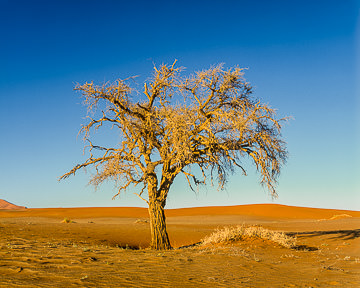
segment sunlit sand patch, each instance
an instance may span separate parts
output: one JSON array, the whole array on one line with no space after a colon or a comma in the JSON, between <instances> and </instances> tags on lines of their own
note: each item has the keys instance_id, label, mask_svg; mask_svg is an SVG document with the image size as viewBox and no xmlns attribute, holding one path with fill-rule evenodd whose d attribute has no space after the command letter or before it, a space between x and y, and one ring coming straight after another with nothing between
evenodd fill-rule
<instances>
[{"instance_id":1,"label":"sunlit sand patch","mask_svg":"<svg viewBox=\"0 0 360 288\"><path fill-rule=\"evenodd\" d=\"M346 214L342 214L340 215L335 215L330 218L330 220L341 219L345 218L349 218L353 216Z\"/></svg>"},{"instance_id":2,"label":"sunlit sand patch","mask_svg":"<svg viewBox=\"0 0 360 288\"><path fill-rule=\"evenodd\" d=\"M333 215L331 218L327 219L319 219L318 221L334 220L340 219L344 219L354 217L348 214L339 214L337 215Z\"/></svg>"}]
</instances>

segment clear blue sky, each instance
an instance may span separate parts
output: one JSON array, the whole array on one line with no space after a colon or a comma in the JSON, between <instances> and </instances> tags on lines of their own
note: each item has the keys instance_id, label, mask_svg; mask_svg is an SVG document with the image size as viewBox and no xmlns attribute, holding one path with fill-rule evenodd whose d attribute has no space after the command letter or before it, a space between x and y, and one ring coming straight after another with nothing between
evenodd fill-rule
<instances>
[{"instance_id":1,"label":"clear blue sky","mask_svg":"<svg viewBox=\"0 0 360 288\"><path fill-rule=\"evenodd\" d=\"M249 68L245 76L256 88L256 96L278 110L279 116L291 115L295 118L285 126L283 134L288 144L289 159L282 172L278 188L279 198L272 203L303 206L360 210L360 153L359 48L359 1L303 1L114 1L33 1L0 0L0 199L29 207L130 206L146 206L130 191L115 200L111 200L114 191L111 184L103 185L96 193L87 183L91 170L59 183L58 177L86 158L82 153L83 143L77 134L81 124L85 123L86 110L81 104L80 95L73 91L74 84L93 80L97 83L137 75L146 78L152 73L153 64L172 63L176 57L180 65L187 67L187 72L207 68L212 64L225 63L225 67L238 66ZM240 172L232 177L225 193L209 187L194 194L185 184L184 179L178 178L170 192L167 208L213 205L234 205L271 202L271 198L260 185L255 170L251 168L248 177L241 176Z\"/></svg>"}]
</instances>

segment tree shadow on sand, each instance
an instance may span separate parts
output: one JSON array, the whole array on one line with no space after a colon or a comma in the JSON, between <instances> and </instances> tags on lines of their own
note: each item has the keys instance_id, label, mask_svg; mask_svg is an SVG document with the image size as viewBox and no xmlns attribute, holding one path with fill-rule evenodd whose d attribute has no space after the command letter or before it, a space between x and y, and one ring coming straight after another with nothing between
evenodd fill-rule
<instances>
[{"instance_id":1,"label":"tree shadow on sand","mask_svg":"<svg viewBox=\"0 0 360 288\"><path fill-rule=\"evenodd\" d=\"M350 240L355 239L360 237L360 229L356 229L352 230L342 230L322 231L317 231L297 232L293 232L285 233L289 236L297 236L302 235L306 237L313 237L325 235L335 235L330 239L337 239Z\"/></svg>"},{"instance_id":2,"label":"tree shadow on sand","mask_svg":"<svg viewBox=\"0 0 360 288\"><path fill-rule=\"evenodd\" d=\"M305 245L296 245L290 248L292 249L300 251L315 251L320 250L316 247Z\"/></svg>"}]
</instances>

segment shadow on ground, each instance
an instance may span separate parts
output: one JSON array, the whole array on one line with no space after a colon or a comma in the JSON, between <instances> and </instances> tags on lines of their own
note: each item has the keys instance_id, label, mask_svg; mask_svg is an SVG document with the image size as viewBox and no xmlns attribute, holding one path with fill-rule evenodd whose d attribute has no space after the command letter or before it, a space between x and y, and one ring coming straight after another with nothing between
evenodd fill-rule
<instances>
[{"instance_id":1,"label":"shadow on ground","mask_svg":"<svg viewBox=\"0 0 360 288\"><path fill-rule=\"evenodd\" d=\"M292 232L286 233L287 235L292 236L297 236L302 235L308 237L313 237L332 234L333 235L332 239L341 239L348 240L355 239L360 237L360 229L355 229L353 230L342 230L322 231L317 231L297 232Z\"/></svg>"}]
</instances>

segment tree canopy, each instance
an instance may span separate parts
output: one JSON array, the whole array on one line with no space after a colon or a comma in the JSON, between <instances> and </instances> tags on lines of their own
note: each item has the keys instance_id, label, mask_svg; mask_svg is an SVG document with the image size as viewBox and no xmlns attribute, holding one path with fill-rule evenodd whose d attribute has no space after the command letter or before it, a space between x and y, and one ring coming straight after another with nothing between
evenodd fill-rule
<instances>
[{"instance_id":1,"label":"tree canopy","mask_svg":"<svg viewBox=\"0 0 360 288\"><path fill-rule=\"evenodd\" d=\"M153 78L144 84L143 93L146 97L139 97L131 87L131 79L119 80L112 84L96 85L92 82L79 85L74 88L83 94L86 106L95 113L81 129L85 140L89 143L89 157L84 163L76 165L73 169L60 177L63 179L88 166L92 166L97 170L89 182L96 186L107 180L113 180L118 190L115 196L132 186L141 185L141 192L136 194L148 203L151 224L152 242L151 246L156 249L166 249L171 248L166 231L165 216L163 211L170 188L176 176L180 174L184 174L191 189L198 185L208 183L217 183L220 189L224 188L230 174L238 170L246 175L246 167L242 164L245 158L251 159L260 175L260 182L266 186L272 196L276 196L276 184L281 168L287 157L286 146L281 136L281 124L287 118L277 119L275 110L253 97L253 87L244 79L244 69L237 67L225 70L221 64L183 78L181 68L175 67L176 61L171 65L162 65L154 68ZM91 140L90 131L106 127L104 123L112 125L113 132L121 136L121 142L118 146L106 147L95 145ZM100 106L106 108L98 110Z\"/></svg>"}]
</instances>

